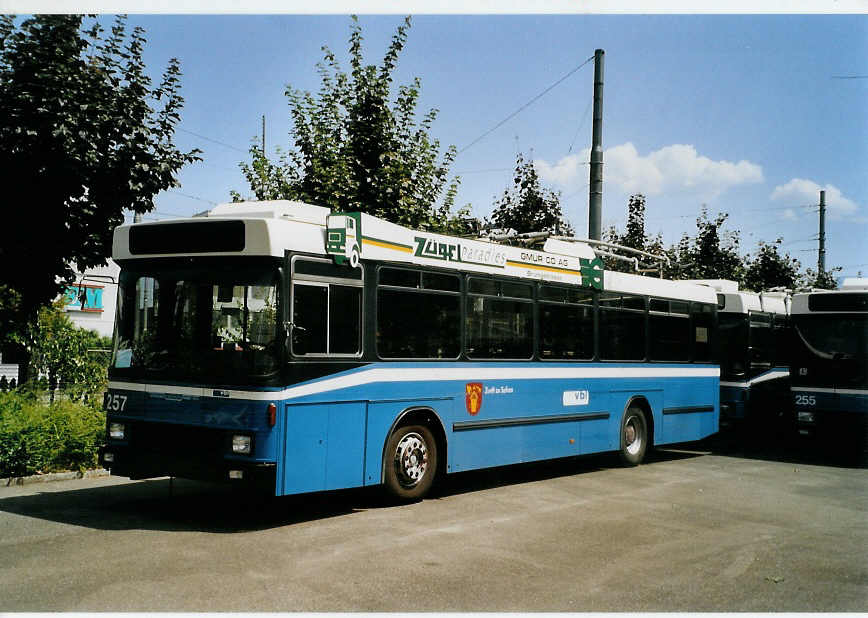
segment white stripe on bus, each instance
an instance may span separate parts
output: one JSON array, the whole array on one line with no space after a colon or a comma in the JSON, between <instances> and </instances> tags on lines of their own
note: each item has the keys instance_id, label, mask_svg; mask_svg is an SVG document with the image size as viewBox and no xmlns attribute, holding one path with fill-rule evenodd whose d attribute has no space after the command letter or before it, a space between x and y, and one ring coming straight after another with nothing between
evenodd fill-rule
<instances>
[{"instance_id":1,"label":"white stripe on bus","mask_svg":"<svg viewBox=\"0 0 868 618\"><path fill-rule=\"evenodd\" d=\"M771 370L760 375L750 380L737 382L723 381L719 382L721 386L743 388L747 388L755 384L771 380L789 377L789 370Z\"/></svg>"},{"instance_id":2,"label":"white stripe on bus","mask_svg":"<svg viewBox=\"0 0 868 618\"><path fill-rule=\"evenodd\" d=\"M868 389L841 389L831 388L809 387L792 387L791 390L801 392L811 392L824 393L837 394L860 395L864 395L868 396Z\"/></svg>"},{"instance_id":3,"label":"white stripe on bus","mask_svg":"<svg viewBox=\"0 0 868 618\"><path fill-rule=\"evenodd\" d=\"M230 399L242 399L262 401L286 400L373 383L424 381L451 381L462 382L545 379L655 378L675 378L679 377L702 378L719 377L719 368L665 367L515 367L503 368L493 367L465 367L441 368L432 367L382 368L363 369L346 375L323 379L319 381L290 387L281 391L255 391L133 383L114 381L109 382L109 388L154 393L165 393L201 396L210 396L215 389L228 393Z\"/></svg>"}]
</instances>

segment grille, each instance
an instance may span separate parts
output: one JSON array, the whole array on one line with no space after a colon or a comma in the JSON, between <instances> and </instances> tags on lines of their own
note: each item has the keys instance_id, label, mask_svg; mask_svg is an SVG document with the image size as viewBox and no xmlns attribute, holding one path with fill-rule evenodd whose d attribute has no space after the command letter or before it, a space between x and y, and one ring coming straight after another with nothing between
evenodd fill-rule
<instances>
[{"instance_id":1,"label":"grille","mask_svg":"<svg viewBox=\"0 0 868 618\"><path fill-rule=\"evenodd\" d=\"M227 435L224 431L207 428L163 423L154 423L140 422L133 425L130 437L131 446L136 450L175 455L185 455L220 456L227 450Z\"/></svg>"}]
</instances>

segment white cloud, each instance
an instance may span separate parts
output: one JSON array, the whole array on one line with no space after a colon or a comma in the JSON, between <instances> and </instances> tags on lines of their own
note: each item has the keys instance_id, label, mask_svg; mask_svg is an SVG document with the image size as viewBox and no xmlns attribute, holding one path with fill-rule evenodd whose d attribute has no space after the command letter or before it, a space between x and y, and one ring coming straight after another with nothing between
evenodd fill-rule
<instances>
[{"instance_id":1,"label":"white cloud","mask_svg":"<svg viewBox=\"0 0 868 618\"><path fill-rule=\"evenodd\" d=\"M667 146L644 156L640 155L634 145L630 142L604 150L604 183L626 194L640 192L648 196L660 195L665 192L679 192L697 195L705 199L710 199L735 186L763 182L762 166L744 160L734 163L727 161L714 161L698 154L694 146L679 144ZM590 149L585 149L580 154L567 156L553 165L540 158L534 162L541 179L567 187L577 187L587 182L588 170L586 163L590 156Z\"/></svg>"},{"instance_id":2,"label":"white cloud","mask_svg":"<svg viewBox=\"0 0 868 618\"><path fill-rule=\"evenodd\" d=\"M819 204L819 191L824 190L826 194L827 215L832 219L839 219L846 218L861 221L861 217L856 216L859 210L859 206L851 200L845 197L839 189L832 185L821 186L816 182L804 179L794 178L785 184L775 187L770 197L771 200L793 202L794 207Z\"/></svg>"},{"instance_id":3,"label":"white cloud","mask_svg":"<svg viewBox=\"0 0 868 618\"><path fill-rule=\"evenodd\" d=\"M791 208L787 208L782 212L781 218L786 221L797 221L799 218L797 212Z\"/></svg>"},{"instance_id":4,"label":"white cloud","mask_svg":"<svg viewBox=\"0 0 868 618\"><path fill-rule=\"evenodd\" d=\"M586 149L580 153L566 156L552 166L542 159L534 159L534 166L537 172L543 180L561 185L567 187L572 186L578 182L579 178L587 178L588 174L588 170L587 163L590 157L590 149Z\"/></svg>"}]
</instances>

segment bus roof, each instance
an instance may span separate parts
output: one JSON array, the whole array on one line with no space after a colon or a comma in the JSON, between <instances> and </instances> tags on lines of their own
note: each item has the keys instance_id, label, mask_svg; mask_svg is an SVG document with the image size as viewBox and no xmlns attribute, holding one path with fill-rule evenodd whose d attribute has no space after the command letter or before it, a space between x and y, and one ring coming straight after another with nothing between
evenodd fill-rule
<instances>
[{"instance_id":1,"label":"bus roof","mask_svg":"<svg viewBox=\"0 0 868 618\"><path fill-rule=\"evenodd\" d=\"M857 288L836 290L816 290L809 292L794 294L792 301L792 314L833 313L868 313L868 290Z\"/></svg>"},{"instance_id":2,"label":"bus roof","mask_svg":"<svg viewBox=\"0 0 868 618\"><path fill-rule=\"evenodd\" d=\"M763 292L739 291L738 282L724 279L710 280L697 280L686 280L696 284L710 287L717 291L718 305L718 311L724 313L741 313L745 314L752 310L784 315L789 314L789 293L777 291ZM724 301L722 307L720 301Z\"/></svg>"},{"instance_id":3,"label":"bus roof","mask_svg":"<svg viewBox=\"0 0 868 618\"><path fill-rule=\"evenodd\" d=\"M542 250L500 244L484 239L465 239L409 229L366 214L352 213L330 213L329 209L299 202L276 200L222 204L196 217L120 225L114 232L112 257L122 265L133 260L185 256L270 256L282 258L287 250L327 256L326 241L330 214L334 224L344 225L347 218L341 215L351 214L360 224L361 258L385 262L408 263L485 274L499 274L615 291L651 295L710 303L717 303L714 289L692 283L603 270L602 261L587 243L548 239Z\"/></svg>"}]
</instances>

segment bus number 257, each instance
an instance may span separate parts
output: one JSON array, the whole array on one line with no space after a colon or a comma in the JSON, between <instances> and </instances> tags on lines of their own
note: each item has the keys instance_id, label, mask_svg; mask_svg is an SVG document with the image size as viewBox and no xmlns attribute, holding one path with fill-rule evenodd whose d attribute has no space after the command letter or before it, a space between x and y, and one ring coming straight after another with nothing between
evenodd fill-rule
<instances>
[{"instance_id":1,"label":"bus number 257","mask_svg":"<svg viewBox=\"0 0 868 618\"><path fill-rule=\"evenodd\" d=\"M104 400L104 409L108 411L123 412L127 401L127 396L109 393L106 393Z\"/></svg>"}]
</instances>

